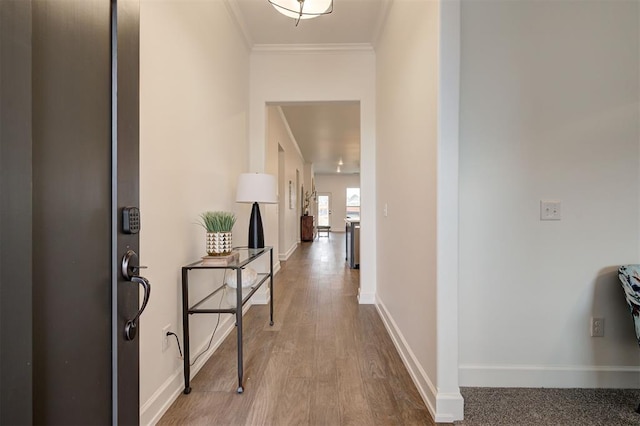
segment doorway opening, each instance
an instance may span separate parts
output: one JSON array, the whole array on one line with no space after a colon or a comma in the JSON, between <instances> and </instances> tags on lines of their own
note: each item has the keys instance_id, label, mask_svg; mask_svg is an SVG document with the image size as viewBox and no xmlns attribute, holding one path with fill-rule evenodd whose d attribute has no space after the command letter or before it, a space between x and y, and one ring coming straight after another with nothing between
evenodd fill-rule
<instances>
[{"instance_id":1,"label":"doorway opening","mask_svg":"<svg viewBox=\"0 0 640 426\"><path fill-rule=\"evenodd\" d=\"M281 240L281 259L286 259L285 252L291 243L283 230L295 226L303 244L326 242L325 238L319 239L320 235L340 234L346 239L350 224L349 220L360 219L361 106L359 101L324 101L320 102L292 102L267 104L267 110L276 109L280 114L268 112L267 129L270 133L281 124L271 120L281 120L291 140L292 149L287 142L278 144L278 171L286 185L290 175L288 171L299 165L303 164L303 173L295 188L299 183L300 207L299 217L294 218L287 214L287 201L278 216ZM349 247L341 243L334 249L344 251L336 256L345 260L345 268L353 267L348 256ZM267 146L274 150L276 144L268 140ZM311 222L313 230L312 238L308 231ZM293 196L285 191L286 198Z\"/></svg>"},{"instance_id":2,"label":"doorway opening","mask_svg":"<svg viewBox=\"0 0 640 426\"><path fill-rule=\"evenodd\" d=\"M330 226L331 204L331 193L324 193L322 194L318 194L317 199L317 212L318 210L317 219L317 227L325 227Z\"/></svg>"}]
</instances>

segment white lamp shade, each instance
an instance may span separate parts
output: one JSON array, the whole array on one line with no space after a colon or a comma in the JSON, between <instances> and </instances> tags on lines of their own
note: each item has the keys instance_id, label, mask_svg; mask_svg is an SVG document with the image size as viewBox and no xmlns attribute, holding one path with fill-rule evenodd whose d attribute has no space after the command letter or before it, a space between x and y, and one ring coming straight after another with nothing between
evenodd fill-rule
<instances>
[{"instance_id":1,"label":"white lamp shade","mask_svg":"<svg viewBox=\"0 0 640 426\"><path fill-rule=\"evenodd\" d=\"M317 17L327 12L331 5L331 0L304 0L302 14L300 16L300 4L298 0L271 0L272 6L279 12L286 16L296 19L308 19Z\"/></svg>"},{"instance_id":2,"label":"white lamp shade","mask_svg":"<svg viewBox=\"0 0 640 426\"><path fill-rule=\"evenodd\" d=\"M255 203L253 202L273 204L277 202L277 186L275 176L261 173L244 173L239 176L238 181L236 201L243 203Z\"/></svg>"}]
</instances>

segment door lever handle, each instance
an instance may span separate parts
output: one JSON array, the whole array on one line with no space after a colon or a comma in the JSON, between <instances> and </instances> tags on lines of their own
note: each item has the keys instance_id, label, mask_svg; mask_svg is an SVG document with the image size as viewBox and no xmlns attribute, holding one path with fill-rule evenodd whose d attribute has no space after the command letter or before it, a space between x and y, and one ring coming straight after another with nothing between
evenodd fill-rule
<instances>
[{"instance_id":1,"label":"door lever handle","mask_svg":"<svg viewBox=\"0 0 640 426\"><path fill-rule=\"evenodd\" d=\"M146 307L149 300L151 290L151 286L149 282L146 278L139 276L133 276L130 280L131 282L140 284L144 289L144 295L142 304L138 312L134 318L128 321L125 326L124 332L124 336L126 340L132 340L136 337L137 331L137 322L140 316Z\"/></svg>"}]
</instances>

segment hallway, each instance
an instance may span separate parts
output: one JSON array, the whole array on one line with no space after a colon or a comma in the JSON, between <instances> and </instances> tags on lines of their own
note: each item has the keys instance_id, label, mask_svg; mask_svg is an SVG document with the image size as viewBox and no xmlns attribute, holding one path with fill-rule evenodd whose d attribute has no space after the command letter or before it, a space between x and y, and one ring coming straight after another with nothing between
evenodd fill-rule
<instances>
[{"instance_id":1,"label":"hallway","mask_svg":"<svg viewBox=\"0 0 640 426\"><path fill-rule=\"evenodd\" d=\"M180 395L158 424L266 425L434 425L433 421L388 335L374 305L359 305L357 299L359 271L349 269L345 262L344 234L332 233L330 237L317 239L312 243L302 243L275 277L274 294L274 327L268 326L268 306L252 306L244 316L245 392L241 395L236 394L236 355L235 333L231 333L192 381L191 395Z\"/></svg>"}]
</instances>

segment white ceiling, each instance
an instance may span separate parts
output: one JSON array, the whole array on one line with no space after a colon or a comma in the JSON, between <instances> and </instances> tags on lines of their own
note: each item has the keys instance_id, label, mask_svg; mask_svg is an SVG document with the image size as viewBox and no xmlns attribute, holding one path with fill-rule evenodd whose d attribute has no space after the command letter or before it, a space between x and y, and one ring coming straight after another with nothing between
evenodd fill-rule
<instances>
[{"instance_id":1,"label":"white ceiling","mask_svg":"<svg viewBox=\"0 0 640 426\"><path fill-rule=\"evenodd\" d=\"M275 45L281 49L298 49L315 45L364 45L373 46L377 40L386 16L389 0L334 0L333 13L315 18L302 20L296 28L294 19L281 15L267 0L227 0L229 5L243 33L248 45L255 49L267 49ZM341 173L360 173L360 123L359 102L332 102L314 104L288 104L282 106L286 119L306 161L314 164L315 173L330 174L336 173L338 164L342 160Z\"/></svg>"},{"instance_id":2,"label":"white ceiling","mask_svg":"<svg viewBox=\"0 0 640 426\"><path fill-rule=\"evenodd\" d=\"M389 0L334 0L333 13L311 19L300 20L299 26L295 26L296 20L285 16L280 13L266 0L228 0L231 7L248 41L251 46L281 44L313 44L356 43L373 44L376 40L383 22ZM305 0L310 3L315 0Z\"/></svg>"}]
</instances>

